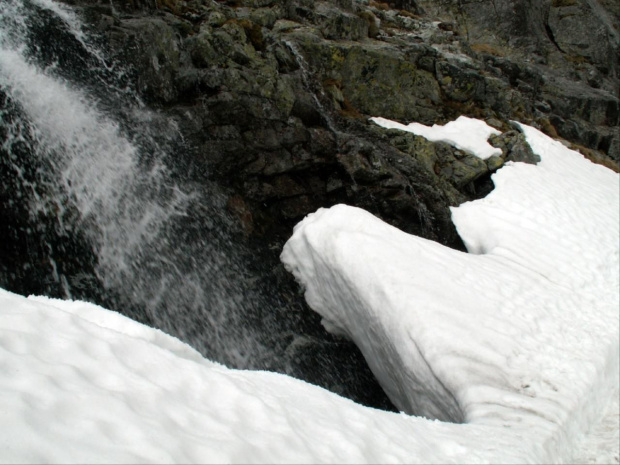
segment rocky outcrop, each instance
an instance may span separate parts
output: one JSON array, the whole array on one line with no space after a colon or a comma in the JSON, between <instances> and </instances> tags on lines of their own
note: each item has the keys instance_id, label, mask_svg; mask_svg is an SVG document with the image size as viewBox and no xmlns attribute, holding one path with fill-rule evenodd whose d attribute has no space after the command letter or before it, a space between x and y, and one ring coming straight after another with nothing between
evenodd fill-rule
<instances>
[{"instance_id":1,"label":"rocky outcrop","mask_svg":"<svg viewBox=\"0 0 620 465\"><path fill-rule=\"evenodd\" d=\"M463 114L496 121L516 119L538 126L617 160L618 98L607 91L617 79L616 63L598 60L600 49L591 49L592 69L605 77L596 89L563 68L558 71L535 60L522 58L531 53L543 54L555 46L549 38L557 12L566 7L544 3L529 9L519 2L441 2L429 5L413 1L392 3L353 1L322 2L269 0L221 2L159 0L155 3L133 1L111 6L81 2L93 26L106 38L117 59L132 66L139 89L149 103L175 116L193 148L192 161L197 171L229 185L233 208L249 235L287 235L293 223L318 207L343 202L363 206L403 229L458 247L460 243L450 222L448 207L479 195L480 187L502 162L485 163L442 145L431 144L414 137L390 134L367 123L365 117L378 115L406 122L441 123ZM500 18L496 29L504 32L494 43L481 42L492 32L483 28L491 16ZM452 12L451 21L437 21ZM557 33L559 44L566 41Z\"/></svg>"},{"instance_id":2,"label":"rocky outcrop","mask_svg":"<svg viewBox=\"0 0 620 465\"><path fill-rule=\"evenodd\" d=\"M528 0L449 0L441 2L423 2L428 10L452 22L453 28L463 39L462 41L483 64L484 71L505 79L525 97L527 115L553 134L604 153L617 162L620 156L618 149L618 96L620 69L618 59L620 55L620 10L615 2L592 0L550 0L533 2Z\"/></svg>"},{"instance_id":3,"label":"rocky outcrop","mask_svg":"<svg viewBox=\"0 0 620 465\"><path fill-rule=\"evenodd\" d=\"M255 250L259 280L273 281L285 300L302 305L289 276L281 269L277 257L294 224L318 208L343 203L362 207L401 229L460 249L464 248L451 221L449 207L486 195L493 187L489 176L507 161L537 162L523 137L506 122L513 119L533 125L577 145L592 158L614 166L620 156L618 83L617 56L617 9L610 3L585 0L531 2L519 0L425 2L421 0L382 2L355 0L314 1L310 0L113 0L71 0L106 44L115 60L122 63L146 104L175 120L185 139L184 156L169 161L191 182L220 184L225 194L224 204L241 229L247 245ZM368 116L381 116L405 122L444 123L462 114L480 118L504 132L491 140L504 154L484 161L452 147L399 131L383 129L368 121ZM295 338L294 359L300 367L317 358L316 346ZM571 10L588 17L583 25L603 24L594 35L565 33L566 28L576 28ZM332 388L319 369L301 368L307 380ZM338 353L349 353L338 344Z\"/></svg>"}]
</instances>

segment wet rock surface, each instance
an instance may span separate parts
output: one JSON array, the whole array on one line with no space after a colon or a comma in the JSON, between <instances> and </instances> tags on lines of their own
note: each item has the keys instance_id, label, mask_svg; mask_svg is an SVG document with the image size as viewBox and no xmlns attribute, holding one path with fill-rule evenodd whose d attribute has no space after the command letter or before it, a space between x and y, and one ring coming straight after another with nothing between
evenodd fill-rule
<instances>
[{"instance_id":1,"label":"wet rock surface","mask_svg":"<svg viewBox=\"0 0 620 465\"><path fill-rule=\"evenodd\" d=\"M324 335L316 317L307 309L294 284L278 262L279 250L297 222L318 208L343 203L362 207L402 230L460 249L464 248L451 221L449 207L486 195L493 187L489 176L507 161L537 162L521 135L504 122L512 119L531 124L580 146L592 158L616 167L620 157L618 81L618 9L613 2L590 0L547 0L533 5L523 0L425 2L412 0L389 2L346 0L316 2L308 0L114 0L71 0L117 61L129 70L129 77L150 107L175 120L184 136L186 151L177 168L197 183L217 183L226 194L225 206L239 225L241 238L255 254L258 285L281 292L283 304L305 315L292 318L290 344L282 347L289 365L277 368L369 404L389 408L355 348L347 343ZM492 141L504 154L485 161L441 143L432 143L420 137L375 126L367 117L381 116L407 123L442 124L462 114L486 120L504 132Z\"/></svg>"},{"instance_id":2,"label":"wet rock surface","mask_svg":"<svg viewBox=\"0 0 620 465\"><path fill-rule=\"evenodd\" d=\"M464 2L267 1L234 1L230 2L161 0L154 2L120 2L109 7L93 2L79 2L94 28L106 38L115 57L133 68L138 86L149 103L175 117L196 151L194 160L210 178L223 179L254 210L252 232L270 231L268 216L280 225L282 219L299 220L307 211L302 207L293 212L287 199L296 198L309 208L328 205L336 201L357 202L358 181L370 183L399 168L377 140L377 131L365 118L378 115L404 122L443 123L461 114L500 122L514 119L534 125L613 160L618 160L618 62L617 7L592 1L569 0L541 2L530 8L524 1ZM428 186L446 179L431 169L425 154L407 149L408 158L426 168L414 170ZM434 214L457 200L437 186L433 189L444 204L428 211ZM583 19L581 28L558 25L576 16ZM451 184L465 187L469 178L459 171ZM368 163L368 151L386 162ZM596 22L596 35L586 32ZM352 157L359 166L352 174ZM442 241L444 233L432 238Z\"/></svg>"}]
</instances>

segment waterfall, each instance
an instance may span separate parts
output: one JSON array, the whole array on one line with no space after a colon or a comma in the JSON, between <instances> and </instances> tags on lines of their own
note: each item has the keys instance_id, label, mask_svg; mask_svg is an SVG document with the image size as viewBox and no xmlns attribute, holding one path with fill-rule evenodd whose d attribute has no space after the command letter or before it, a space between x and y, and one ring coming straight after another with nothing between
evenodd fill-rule
<instances>
[{"instance_id":1,"label":"waterfall","mask_svg":"<svg viewBox=\"0 0 620 465\"><path fill-rule=\"evenodd\" d=\"M4 202L27 211L28 223L18 233L40 242L45 264L62 297L92 297L79 286L85 272L72 277L52 252L59 240L42 236L40 222L47 221L52 232L69 242L79 240L86 250L81 268L92 267L91 285L96 280L100 295L117 296L111 305L129 315L180 337L212 358L236 367L253 367L271 356L246 320L260 300L245 284L245 263L231 237L230 226L216 191L176 184L164 160L179 143L179 135L174 124L145 109L137 95L123 84L123 75L88 38L73 12L49 0L4 0L0 14L0 76L3 176L17 193ZM40 40L49 33L53 40Z\"/></svg>"},{"instance_id":2,"label":"waterfall","mask_svg":"<svg viewBox=\"0 0 620 465\"><path fill-rule=\"evenodd\" d=\"M374 406L390 407L357 349L350 342L335 340L321 329L318 317L304 308L291 282L287 295L281 292L281 278L264 257L273 253L249 248L239 225L226 214L227 197L214 182L191 178L191 149L185 146L181 130L172 118L149 109L134 90L131 77L98 44L98 39L89 35L72 9L51 0L0 0L0 286L17 293L89 300L180 338L211 359L235 368L275 370L305 379Z\"/></svg>"}]
</instances>

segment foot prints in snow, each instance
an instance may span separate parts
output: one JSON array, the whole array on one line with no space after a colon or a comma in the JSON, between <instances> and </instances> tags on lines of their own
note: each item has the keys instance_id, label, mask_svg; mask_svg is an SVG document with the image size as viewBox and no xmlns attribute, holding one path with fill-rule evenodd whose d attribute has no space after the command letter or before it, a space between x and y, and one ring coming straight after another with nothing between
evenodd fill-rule
<instances>
[{"instance_id":1,"label":"foot prints in snow","mask_svg":"<svg viewBox=\"0 0 620 465\"><path fill-rule=\"evenodd\" d=\"M471 253L466 255L396 230L363 211L343 205L319 211L300 222L282 254L282 260L304 286L309 304L324 317L327 329L349 336L358 344L390 397L403 409L446 421L368 409L309 384L273 373L237 371L209 362L176 339L90 304L22 297L0 290L0 462L20 462L202 462L534 463L579 460L604 463L618 462L617 447L605 442L617 437L617 403L608 404L618 391L618 176L523 125L532 149L543 158L539 165L509 164L493 176L496 188L487 198L455 208L453 218ZM583 441L589 428L597 434L593 441ZM605 408L611 413L599 422Z\"/></svg>"}]
</instances>

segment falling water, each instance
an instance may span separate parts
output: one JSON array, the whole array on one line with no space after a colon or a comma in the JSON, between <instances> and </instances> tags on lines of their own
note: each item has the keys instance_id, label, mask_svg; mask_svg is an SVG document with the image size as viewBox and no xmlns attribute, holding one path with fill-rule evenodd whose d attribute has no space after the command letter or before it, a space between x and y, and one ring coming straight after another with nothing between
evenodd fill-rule
<instances>
[{"instance_id":1,"label":"falling water","mask_svg":"<svg viewBox=\"0 0 620 465\"><path fill-rule=\"evenodd\" d=\"M28 235L42 217L54 222L52 229L64 237L79 235L92 254L93 275L107 295L117 295L115 307L120 307L123 312L190 341L211 357L238 367L253 366L262 358L268 358L251 326L240 320L240 309L245 309L244 320L261 299L244 286L245 268L230 236L223 230L232 227L224 214L217 192L177 186L165 164L166 155L178 144L178 132L172 123L159 125L156 139L152 126L157 124L157 116L144 109L138 97L123 85L123 78L81 30L79 22L72 12L49 0L4 0L0 17L0 91L2 95L3 165L26 206L31 226L22 232ZM45 259L65 297L81 296L74 276L69 276L50 252ZM46 45L37 34L52 29L56 31L58 42ZM110 114L111 108L124 108L123 113ZM47 237L48 252L54 247ZM86 71L76 76L75 69Z\"/></svg>"},{"instance_id":2,"label":"falling water","mask_svg":"<svg viewBox=\"0 0 620 465\"><path fill-rule=\"evenodd\" d=\"M290 50L300 70L303 83L306 88L312 96L317 109L331 132L337 137L339 133L335 126L331 116L319 98L319 95L323 100L327 100L322 87L315 85L311 77L308 64L296 45L292 41L285 40L284 43Z\"/></svg>"},{"instance_id":3,"label":"falling water","mask_svg":"<svg viewBox=\"0 0 620 465\"><path fill-rule=\"evenodd\" d=\"M233 367L276 370L297 376L377 406L389 406L358 352L350 344L330 338L320 331L317 317L305 311L297 299L284 296L261 276L261 260L242 244L239 228L225 213L226 198L215 185L194 182L176 162L188 158L180 132L173 121L146 108L132 88L131 80L84 31L78 17L69 9L51 0L0 0L0 244L0 286L25 294L32 293L93 301L176 336L210 358Z\"/></svg>"}]
</instances>

